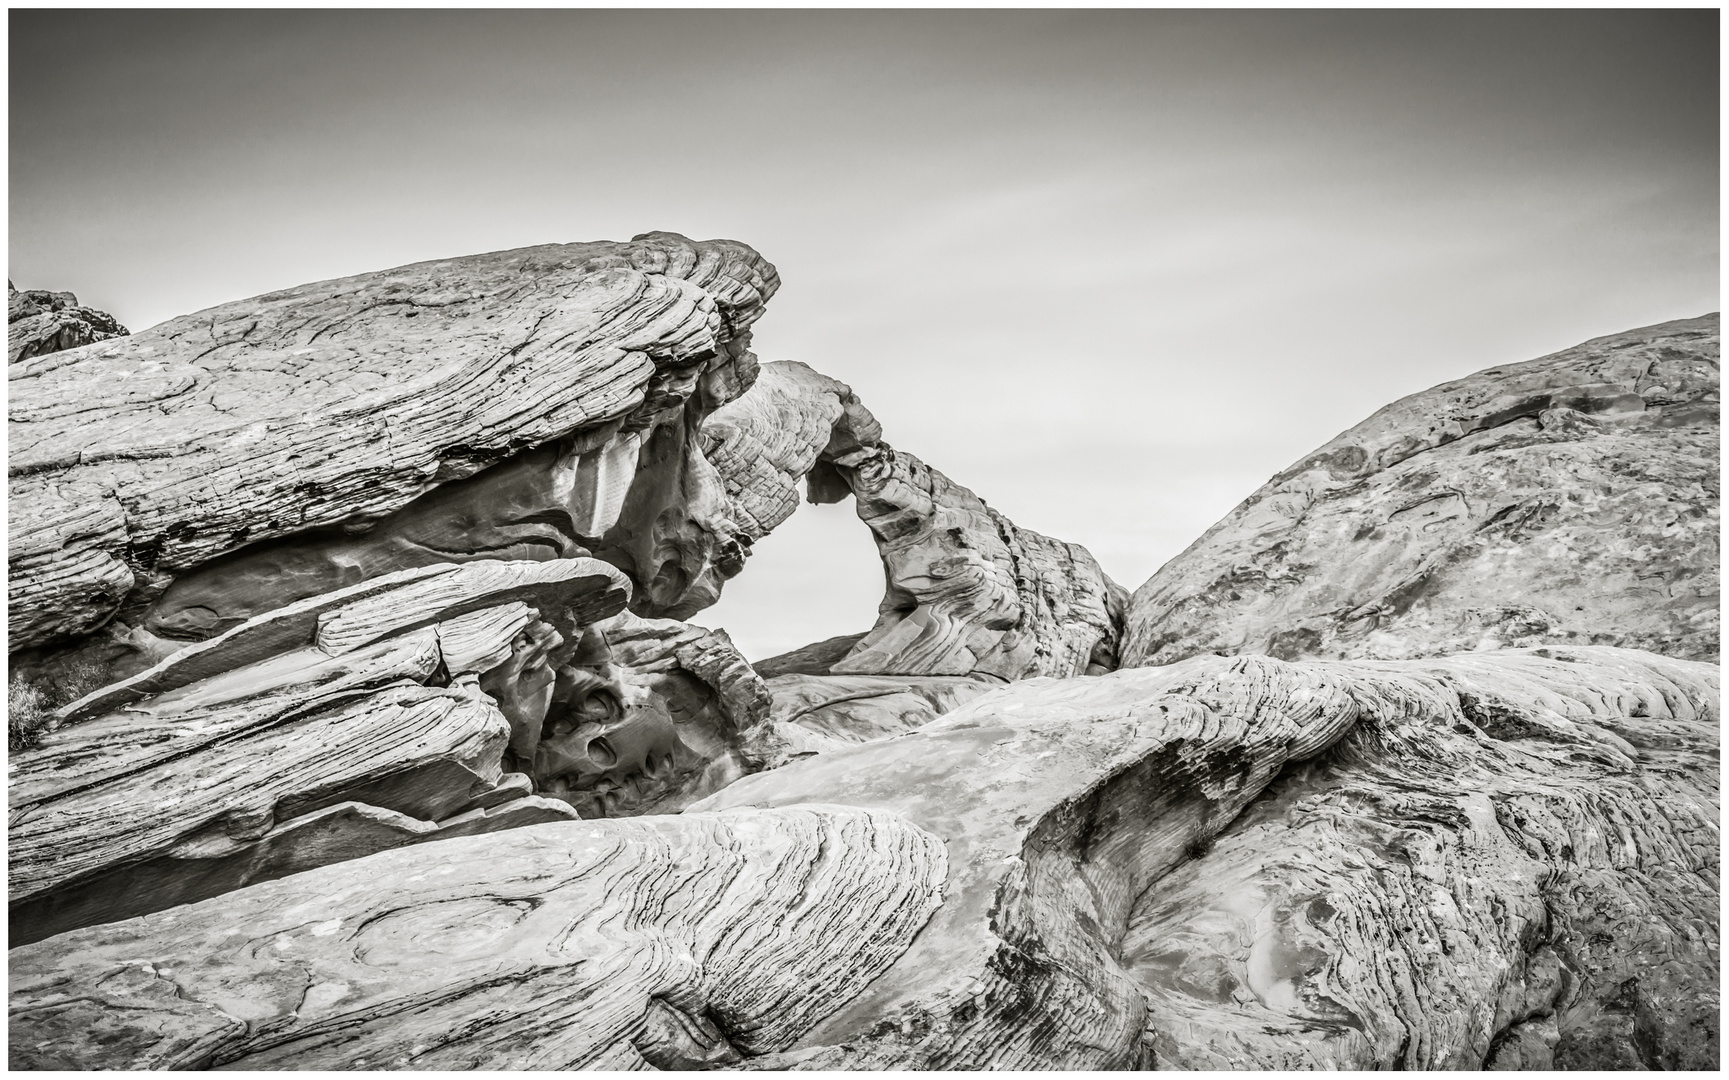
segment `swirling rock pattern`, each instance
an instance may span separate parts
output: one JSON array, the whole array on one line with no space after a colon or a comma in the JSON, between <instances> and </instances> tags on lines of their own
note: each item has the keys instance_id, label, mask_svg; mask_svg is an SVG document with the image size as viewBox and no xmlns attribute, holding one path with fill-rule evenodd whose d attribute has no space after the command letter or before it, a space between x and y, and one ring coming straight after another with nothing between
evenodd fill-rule
<instances>
[{"instance_id":1,"label":"swirling rock pattern","mask_svg":"<svg viewBox=\"0 0 1729 1080\"><path fill-rule=\"evenodd\" d=\"M1713 1069L1719 1067L1718 790L1719 685L1717 669L1624 650L1555 648L1396 664L1347 666L1362 718L1327 756L1282 777L1206 850L1159 881L1137 901L1123 945L1123 961L1148 990L1148 1044L1161 1067L1220 1069L1502 1068Z\"/></svg>"},{"instance_id":2,"label":"swirling rock pattern","mask_svg":"<svg viewBox=\"0 0 1729 1080\"><path fill-rule=\"evenodd\" d=\"M129 337L24 361L10 369L10 650L86 633L123 609L133 622L183 573L250 544L310 532L320 550L257 553L252 609L218 613L234 621L362 578L466 555L512 557L513 547L542 545L548 557L584 554L628 512L628 489L643 457L676 474L685 470L685 424L664 422L695 396L709 411L745 390L755 372L746 332L779 282L772 267L744 245L651 233L632 242L556 245L427 263L290 289L184 316ZM550 449L544 482L524 480L497 498L468 488L445 496L473 519L456 523L465 545L443 550L451 512L408 514L417 497L520 453L579 433L587 436ZM627 556L648 560L667 539L649 532L614 544ZM188 625L159 609L155 631L204 637L221 627ZM675 606L679 582L667 580L658 600ZM645 584L657 579L658 565L629 568ZM299 576L295 596L274 584ZM643 506L650 527L665 508ZM227 567L243 580L250 563Z\"/></svg>"},{"instance_id":3,"label":"swirling rock pattern","mask_svg":"<svg viewBox=\"0 0 1729 1080\"><path fill-rule=\"evenodd\" d=\"M697 808L821 801L899 811L948 843L951 885L943 908L900 962L791 1049L753 1067L1298 1068L1715 1065L1717 1061L1717 668L1621 649L1501 651L1430 661L1292 664L1265 657L1201 657L1167 668L1122 670L1100 678L1028 682L994 691L911 734L823 754L741 781Z\"/></svg>"},{"instance_id":4,"label":"swirling rock pattern","mask_svg":"<svg viewBox=\"0 0 1729 1080\"><path fill-rule=\"evenodd\" d=\"M15 1068L566 1069L697 1068L779 1051L856 995L901 955L940 902L947 871L942 843L892 815L840 809L802 808L539 825L481 838L447 840L316 870L202 903L13 949L10 958L10 1064Z\"/></svg>"},{"instance_id":5,"label":"swirling rock pattern","mask_svg":"<svg viewBox=\"0 0 1729 1080\"><path fill-rule=\"evenodd\" d=\"M944 905L905 956L852 1004L825 1019L794 1050L845 1047L831 1067L1124 1069L1141 1065L1145 1007L1140 989L1112 957L1135 899L1155 878L1182 860L1188 843L1221 827L1289 761L1315 755L1350 728L1356 709L1340 678L1265 660L1211 660L1175 668L1115 673L1097 678L1033 681L992 691L912 733L833 751L741 780L694 809L824 802L895 811L946 841L950 870Z\"/></svg>"},{"instance_id":6,"label":"swirling rock pattern","mask_svg":"<svg viewBox=\"0 0 1729 1080\"><path fill-rule=\"evenodd\" d=\"M1632 647L1685 658L1715 659L1719 648L1719 320L1715 314L1602 337L1538 360L1483 371L1395 402L1271 480L1136 591L1127 616L1123 664L1165 664L1204 652L1347 658L1425 656L1507 645L1596 644Z\"/></svg>"}]
</instances>

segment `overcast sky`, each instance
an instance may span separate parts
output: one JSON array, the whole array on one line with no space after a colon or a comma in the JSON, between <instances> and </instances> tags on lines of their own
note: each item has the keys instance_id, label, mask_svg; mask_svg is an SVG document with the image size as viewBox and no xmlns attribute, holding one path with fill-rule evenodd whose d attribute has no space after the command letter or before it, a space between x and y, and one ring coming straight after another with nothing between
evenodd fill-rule
<instances>
[{"instance_id":1,"label":"overcast sky","mask_svg":"<svg viewBox=\"0 0 1729 1080\"><path fill-rule=\"evenodd\" d=\"M550 242L622 238L653 229L747 241L779 266L784 284L754 336L761 359L798 359L850 383L883 422L887 438L970 487L1021 525L1085 544L1131 590L1272 474L1392 399L1491 365L1537 357L1591 337L1718 308L1718 12L1668 12L215 12L10 12L10 277L22 288L68 289L137 330L178 314L295 284L429 259ZM848 505L805 508L764 543L720 604L694 621L724 626L754 658L871 625L882 584L873 546Z\"/></svg>"}]
</instances>

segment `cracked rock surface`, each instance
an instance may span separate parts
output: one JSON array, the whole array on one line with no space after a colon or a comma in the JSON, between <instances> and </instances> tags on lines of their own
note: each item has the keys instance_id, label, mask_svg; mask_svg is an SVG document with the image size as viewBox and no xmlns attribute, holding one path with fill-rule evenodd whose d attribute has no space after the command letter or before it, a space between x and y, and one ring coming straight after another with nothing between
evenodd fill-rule
<instances>
[{"instance_id":1,"label":"cracked rock surface","mask_svg":"<svg viewBox=\"0 0 1729 1080\"><path fill-rule=\"evenodd\" d=\"M1125 620L1124 665L1166 664L1204 652L1347 658L1424 656L1511 645L1611 644L1693 659L1715 659L1719 649L1720 330L1716 313L1599 338L1537 360L1485 370L1392 403L1268 482L1136 591Z\"/></svg>"}]
</instances>

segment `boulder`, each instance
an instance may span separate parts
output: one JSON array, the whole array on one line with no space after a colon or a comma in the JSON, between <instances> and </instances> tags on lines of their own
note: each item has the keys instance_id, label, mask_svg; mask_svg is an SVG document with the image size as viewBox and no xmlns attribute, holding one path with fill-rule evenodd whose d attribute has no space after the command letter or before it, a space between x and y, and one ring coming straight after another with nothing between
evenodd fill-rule
<instances>
[{"instance_id":1,"label":"boulder","mask_svg":"<svg viewBox=\"0 0 1729 1080\"><path fill-rule=\"evenodd\" d=\"M9 365L34 357L74 348L115 337L128 335L130 331L109 314L81 305L73 293L41 290L18 291L9 281L8 355Z\"/></svg>"},{"instance_id":2,"label":"boulder","mask_svg":"<svg viewBox=\"0 0 1729 1080\"><path fill-rule=\"evenodd\" d=\"M787 1051L751 1063L760 1068L1310 1068L1677 1065L1713 1069L1717 1062L1717 668L1613 648L1500 651L1430 661L1327 663L1212 657L1083 679L1029 681L989 692L912 733L819 754L742 780L693 809L832 803L900 813L948 845L946 902L905 955L850 1004L827 1017Z\"/></svg>"},{"instance_id":3,"label":"boulder","mask_svg":"<svg viewBox=\"0 0 1729 1080\"><path fill-rule=\"evenodd\" d=\"M1715 659L1719 649L1719 320L1716 314L1613 334L1534 361L1492 368L1402 399L1344 433L1268 482L1136 591L1127 613L1122 663L1164 665L1201 653L1348 658L1434 656L1476 649L1553 644L1625 646L1691 659Z\"/></svg>"},{"instance_id":4,"label":"boulder","mask_svg":"<svg viewBox=\"0 0 1729 1080\"><path fill-rule=\"evenodd\" d=\"M314 870L198 903L13 949L10 955L10 1066L16 1069L265 1068L326 1069L694 1069L781 1050L854 997L903 953L942 899L946 877L943 844L893 815L842 809L801 808L535 825L485 837L447 839Z\"/></svg>"}]
</instances>

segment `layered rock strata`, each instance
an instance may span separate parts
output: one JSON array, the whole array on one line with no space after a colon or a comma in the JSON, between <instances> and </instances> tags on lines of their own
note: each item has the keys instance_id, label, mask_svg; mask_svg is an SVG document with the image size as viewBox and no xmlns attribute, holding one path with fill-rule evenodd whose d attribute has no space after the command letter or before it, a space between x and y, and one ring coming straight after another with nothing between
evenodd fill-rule
<instances>
[{"instance_id":1,"label":"layered rock strata","mask_svg":"<svg viewBox=\"0 0 1729 1080\"><path fill-rule=\"evenodd\" d=\"M629 587L615 569L594 559L542 563L474 563L401 572L250 621L66 708L71 724L44 736L40 748L14 755L9 783L9 907L14 942L190 902L259 880L431 837L579 816L568 802L535 798L535 751L560 678L586 674L574 649L591 625L621 610ZM506 751L526 745L528 764L518 772L506 768ZM565 707L583 708L595 694L566 693Z\"/></svg>"},{"instance_id":2,"label":"layered rock strata","mask_svg":"<svg viewBox=\"0 0 1729 1080\"><path fill-rule=\"evenodd\" d=\"M1581 648L1547 655L1520 650L1424 662L1290 664L1269 658L1197 658L1172 667L1121 671L1097 679L1031 682L990 692L914 733L826 753L741 781L696 809L828 802L897 812L946 841L951 875L943 907L901 960L784 1054L753 1063L764 1068L1478 1067L1716 1062L1717 668L1622 650Z\"/></svg>"},{"instance_id":3,"label":"layered rock strata","mask_svg":"<svg viewBox=\"0 0 1729 1080\"><path fill-rule=\"evenodd\" d=\"M793 362L757 367L746 330L776 285L774 269L743 245L654 234L626 244L561 245L430 263L298 288L180 318L130 338L23 364L13 373L11 587L13 673L59 701L140 671L172 652L273 610L402 569L473 559L603 558L631 578L634 614L683 619L712 603L758 541L796 509L801 478L817 501L853 495L882 552L890 585L876 626L834 669L847 674L1067 675L1113 667L1123 596L1084 549L1017 527L966 489L882 441L880 426L847 386ZM127 386L120 396L87 393L87 385ZM419 372L395 378L410 352Z\"/></svg>"},{"instance_id":4,"label":"layered rock strata","mask_svg":"<svg viewBox=\"0 0 1729 1080\"><path fill-rule=\"evenodd\" d=\"M384 853L124 923L66 934L10 953L10 1065L15 1068L572 1069L700 1069L780 1050L857 994L901 955L941 900L946 874L944 845L895 816L854 810L801 808L541 825Z\"/></svg>"},{"instance_id":5,"label":"layered rock strata","mask_svg":"<svg viewBox=\"0 0 1729 1080\"><path fill-rule=\"evenodd\" d=\"M679 816L546 825L369 856L124 923L61 934L13 952L14 1063L66 1067L223 1064L357 1067L384 1062L432 1067L624 1066L633 1051L661 1067L1248 1067L1715 1066L1718 669L1624 649L1516 650L1429 661L1294 664L1263 657L1200 657L1175 666L1000 687L911 733L828 750L740 780ZM570 845L673 830L722 828L758 810L816 816L867 812L871 831L909 839L810 841L816 864L920 901L869 902L770 857L766 877L802 914L741 900L735 925L751 926L766 956L801 956L824 974L869 972L760 1041L715 1004L717 994L755 994L779 963L756 959L717 978L677 965L642 987L640 955L713 956L678 935L718 887L685 878L749 844L714 838L636 858L573 856ZM564 1010L541 975L546 942L582 942L576 983L618 978L629 1007ZM572 906L547 902L573 860L623 869ZM401 918L389 964L373 963L371 927ZM554 1051L523 1026L550 1007L560 1018ZM602 914L640 932L620 938L583 929ZM533 866L494 870L493 855L533 851ZM896 853L928 835L922 867ZM486 988L468 989L475 956L486 959Z\"/></svg>"},{"instance_id":6,"label":"layered rock strata","mask_svg":"<svg viewBox=\"0 0 1729 1080\"><path fill-rule=\"evenodd\" d=\"M74 293L39 290L19 291L8 281L8 365L32 358L126 335L130 332L111 315L80 304Z\"/></svg>"},{"instance_id":7,"label":"layered rock strata","mask_svg":"<svg viewBox=\"0 0 1729 1080\"><path fill-rule=\"evenodd\" d=\"M1165 664L1204 652L1347 658L1441 655L1480 648L1551 643L1617 645L1694 659L1716 659L1719 649L1720 323L1715 314L1602 337L1538 360L1485 370L1394 402L1272 479L1137 590L1126 617L1124 665Z\"/></svg>"},{"instance_id":8,"label":"layered rock strata","mask_svg":"<svg viewBox=\"0 0 1729 1080\"><path fill-rule=\"evenodd\" d=\"M644 620L623 611L630 587L615 568L596 559L532 562L478 561L402 571L265 613L65 707L39 747L15 755L10 790L11 931L18 941L191 902L245 885L403 844L560 819L671 812L789 754L769 717L770 694L724 634L669 620Z\"/></svg>"},{"instance_id":9,"label":"layered rock strata","mask_svg":"<svg viewBox=\"0 0 1729 1080\"><path fill-rule=\"evenodd\" d=\"M1220 1069L1505 1068L1536 1069L1716 1069L1720 1063L1718 669L1624 650L1555 648L1379 666L1357 665L1363 716L1328 755L1282 776L1204 851L1165 877L1137 901L1122 945L1122 960L1148 993L1147 1045L1159 1067Z\"/></svg>"},{"instance_id":10,"label":"layered rock strata","mask_svg":"<svg viewBox=\"0 0 1729 1080\"><path fill-rule=\"evenodd\" d=\"M639 586L632 602L643 615L678 614L713 601L714 577L735 573L743 558L726 525L720 480L691 442L703 415L743 392L755 375L747 331L778 283L772 267L744 245L652 233L631 242L557 245L432 262L291 289L185 316L129 337L21 362L10 371L10 650L46 645L84 635L118 616L114 638L202 640L263 611L396 570L469 558L602 557L620 566ZM500 462L483 483L461 482Z\"/></svg>"},{"instance_id":11,"label":"layered rock strata","mask_svg":"<svg viewBox=\"0 0 1729 1080\"><path fill-rule=\"evenodd\" d=\"M58 707L14 778L13 926L20 939L164 908L383 848L546 819L672 813L746 775L830 747L915 728L985 687L941 672L1000 680L1035 673L1073 674L1116 645L1109 584L1084 551L1015 527L964 489L882 442L880 427L849 389L799 364L772 365L760 380L747 329L776 285L774 270L743 245L652 234L626 244L561 245L430 263L301 287L177 319L139 335L17 364L12 403L12 679ZM781 706L725 635L666 618L708 605L757 540L795 510L800 479L822 499L859 491L859 510L881 541L892 584L881 625L846 659L854 667L911 671L910 681L803 684ZM247 779L277 761L270 784Z\"/></svg>"}]
</instances>

